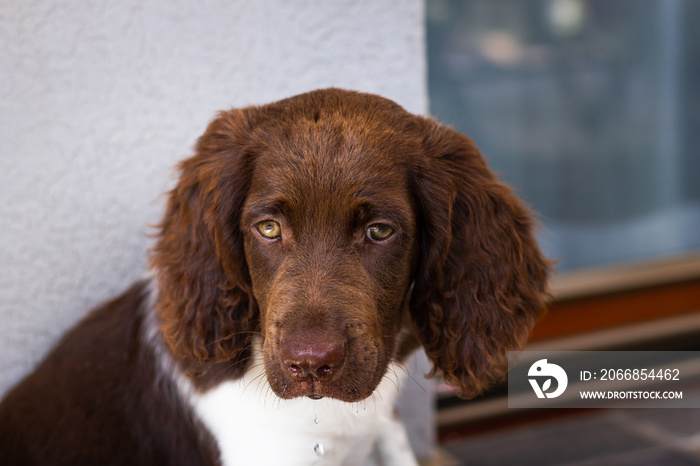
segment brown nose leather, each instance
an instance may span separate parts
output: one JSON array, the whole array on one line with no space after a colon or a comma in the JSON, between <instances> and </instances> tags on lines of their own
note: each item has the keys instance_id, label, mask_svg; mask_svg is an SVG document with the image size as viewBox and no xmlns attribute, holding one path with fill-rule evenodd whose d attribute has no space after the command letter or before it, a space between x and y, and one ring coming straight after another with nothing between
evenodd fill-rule
<instances>
[{"instance_id":1,"label":"brown nose leather","mask_svg":"<svg viewBox=\"0 0 700 466\"><path fill-rule=\"evenodd\" d=\"M304 379L311 378L319 380L329 377L342 365L345 355L344 346L341 341L318 335L310 335L305 337L289 338L283 340L281 344L281 357L291 376L297 379Z\"/></svg>"}]
</instances>

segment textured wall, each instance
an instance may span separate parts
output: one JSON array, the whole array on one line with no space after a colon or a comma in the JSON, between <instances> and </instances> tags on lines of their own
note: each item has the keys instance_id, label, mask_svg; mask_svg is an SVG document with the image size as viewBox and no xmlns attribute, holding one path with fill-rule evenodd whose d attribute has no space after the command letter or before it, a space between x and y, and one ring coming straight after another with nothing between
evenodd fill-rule
<instances>
[{"instance_id":1,"label":"textured wall","mask_svg":"<svg viewBox=\"0 0 700 466\"><path fill-rule=\"evenodd\" d=\"M94 305L120 291L146 271L147 225L159 222L163 199L159 196L173 184L173 164L190 154L193 143L217 110L274 100L311 89L333 85L383 94L415 112L426 112L422 1L383 0L303 1L272 0L256 1L89 0L33 2L10 0L0 4L0 182L0 394L31 368L62 332Z\"/></svg>"},{"instance_id":2,"label":"textured wall","mask_svg":"<svg viewBox=\"0 0 700 466\"><path fill-rule=\"evenodd\" d=\"M214 0L195 2L164 0L107 0L41 1L5 0L0 5L0 293L0 395L32 368L62 333L94 305L119 292L146 271L147 225L159 222L163 199L160 195L174 183L173 164L191 153L192 144L216 111L242 105L263 103L319 87L339 86L383 94L414 112L424 113L427 108L422 0L248 1Z\"/></svg>"}]
</instances>

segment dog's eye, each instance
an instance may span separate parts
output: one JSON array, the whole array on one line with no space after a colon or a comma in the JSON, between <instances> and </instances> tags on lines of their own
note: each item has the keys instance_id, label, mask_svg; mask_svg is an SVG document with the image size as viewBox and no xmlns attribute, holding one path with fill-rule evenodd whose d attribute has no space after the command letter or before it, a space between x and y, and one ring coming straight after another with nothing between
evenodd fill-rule
<instances>
[{"instance_id":1,"label":"dog's eye","mask_svg":"<svg viewBox=\"0 0 700 466\"><path fill-rule=\"evenodd\" d=\"M377 223L369 226L367 230L367 235L371 240L376 241L383 241L387 239L394 234L394 230L391 226L384 224Z\"/></svg>"},{"instance_id":2,"label":"dog's eye","mask_svg":"<svg viewBox=\"0 0 700 466\"><path fill-rule=\"evenodd\" d=\"M275 221L271 220L267 220L257 224L257 229L262 236L268 239L276 239L280 237L281 233L281 227L279 223Z\"/></svg>"}]
</instances>

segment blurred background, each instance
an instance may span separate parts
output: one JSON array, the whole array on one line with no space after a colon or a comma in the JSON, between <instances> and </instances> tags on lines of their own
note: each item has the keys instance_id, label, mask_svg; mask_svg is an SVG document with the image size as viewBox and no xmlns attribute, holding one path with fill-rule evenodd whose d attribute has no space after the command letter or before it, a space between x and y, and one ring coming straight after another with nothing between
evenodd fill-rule
<instances>
[{"instance_id":1,"label":"blurred background","mask_svg":"<svg viewBox=\"0 0 700 466\"><path fill-rule=\"evenodd\" d=\"M535 327L527 350L621 350L700 351L700 79L700 1L689 0L428 0L425 5L430 113L472 137L494 169L541 215L540 243L559 270L552 280L554 295L549 314ZM700 409L519 410L507 409L506 390L503 386L468 404L451 397L449 387L439 387L437 420L441 443L453 456L454 464L568 464L669 465L700 464ZM694 380L683 394L700 408L698 385Z\"/></svg>"},{"instance_id":2,"label":"blurred background","mask_svg":"<svg viewBox=\"0 0 700 466\"><path fill-rule=\"evenodd\" d=\"M289 0L232 1L98 0L32 2L7 0L0 3L0 293L0 396L35 365L61 334L93 306L118 293L146 273L149 226L160 221L164 192L173 185L175 163L191 154L193 144L218 109L264 103L320 87L337 86L385 95L414 113L429 114L472 137L493 170L539 213L541 247L558 262L550 313L534 328L529 349L560 350L640 349L653 350L700 350L700 31L699 0ZM414 449L427 464L700 464L700 410L508 410L503 386L470 403L455 399L448 387L422 380L429 364L420 357L409 367L417 382L403 386L401 409L409 424Z\"/></svg>"},{"instance_id":3,"label":"blurred background","mask_svg":"<svg viewBox=\"0 0 700 466\"><path fill-rule=\"evenodd\" d=\"M473 138L496 170L539 212L546 228L541 241L562 272L589 267L675 255L700 249L700 145L699 120L700 32L693 27L700 16L700 3L691 1L623 0L497 0L431 0L427 2L427 31L430 109L441 121L448 121Z\"/></svg>"}]
</instances>

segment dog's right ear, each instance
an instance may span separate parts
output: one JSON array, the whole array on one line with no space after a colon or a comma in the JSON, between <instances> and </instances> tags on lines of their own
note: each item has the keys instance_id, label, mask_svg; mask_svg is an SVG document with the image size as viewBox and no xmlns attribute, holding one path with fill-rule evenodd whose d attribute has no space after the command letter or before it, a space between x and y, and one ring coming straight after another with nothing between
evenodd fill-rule
<instances>
[{"instance_id":1,"label":"dog's right ear","mask_svg":"<svg viewBox=\"0 0 700 466\"><path fill-rule=\"evenodd\" d=\"M252 333L258 330L258 310L252 295L249 274L243 250L243 240L239 225L239 218L251 178L252 157L247 148L257 109L250 108L220 113L210 124L196 145L196 154L179 165L181 174L176 187L170 192L166 210L150 260L158 288L157 311L165 341L177 358L194 366L225 361L233 368L229 373L242 373L246 367Z\"/></svg>"}]
</instances>

